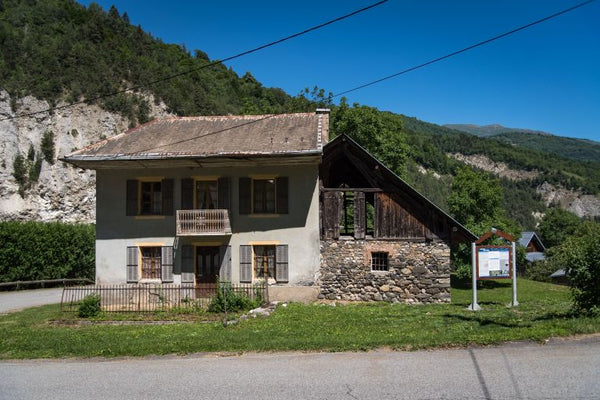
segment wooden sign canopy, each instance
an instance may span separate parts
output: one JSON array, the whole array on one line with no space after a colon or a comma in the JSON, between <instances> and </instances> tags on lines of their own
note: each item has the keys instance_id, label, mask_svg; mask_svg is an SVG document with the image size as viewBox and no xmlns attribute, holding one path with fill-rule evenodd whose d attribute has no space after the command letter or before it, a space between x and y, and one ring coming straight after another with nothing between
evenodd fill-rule
<instances>
[{"instance_id":1,"label":"wooden sign canopy","mask_svg":"<svg viewBox=\"0 0 600 400\"><path fill-rule=\"evenodd\" d=\"M495 235L503 238L509 242L514 242L514 237L500 230L499 230L492 228L493 229L489 231L480 237L474 244L478 245L482 243L486 240Z\"/></svg>"}]
</instances>

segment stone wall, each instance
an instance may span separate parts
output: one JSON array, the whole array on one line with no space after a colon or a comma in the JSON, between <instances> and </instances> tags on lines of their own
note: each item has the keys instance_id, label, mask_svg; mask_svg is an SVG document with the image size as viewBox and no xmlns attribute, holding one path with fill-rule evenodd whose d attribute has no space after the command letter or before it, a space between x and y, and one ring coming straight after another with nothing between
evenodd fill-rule
<instances>
[{"instance_id":1,"label":"stone wall","mask_svg":"<svg viewBox=\"0 0 600 400\"><path fill-rule=\"evenodd\" d=\"M356 301L381 301L413 303L441 303L450 301L450 248L445 242L423 242L368 240L321 240L321 254L320 299ZM371 271L371 256L371 252L388 252L389 271Z\"/></svg>"}]
</instances>

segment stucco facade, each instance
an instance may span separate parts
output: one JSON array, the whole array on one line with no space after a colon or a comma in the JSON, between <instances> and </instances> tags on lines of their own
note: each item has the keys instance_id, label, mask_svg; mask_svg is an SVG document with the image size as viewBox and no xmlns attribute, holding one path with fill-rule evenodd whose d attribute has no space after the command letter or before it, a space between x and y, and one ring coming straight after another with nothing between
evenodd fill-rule
<instances>
[{"instance_id":1,"label":"stucco facade","mask_svg":"<svg viewBox=\"0 0 600 400\"><path fill-rule=\"evenodd\" d=\"M174 246L173 283L182 283L182 248L186 246L200 247L207 246L229 246L230 268L228 276L234 283L240 283L240 245L288 245L288 278L284 285L294 286L313 283L319 266L318 163L304 165L285 165L253 167L187 168L160 168L117 170L97 170L97 231L96 254L96 283L101 284L127 283L127 248L134 246ZM196 235L176 237L176 215L126 216L126 184L129 179L173 179L173 203L176 210L181 208L182 200L181 181L191 178L200 181L208 179L227 178L230 183L229 215L231 234ZM266 213L239 214L239 178L284 176L288 178L288 212L284 214Z\"/></svg>"}]
</instances>

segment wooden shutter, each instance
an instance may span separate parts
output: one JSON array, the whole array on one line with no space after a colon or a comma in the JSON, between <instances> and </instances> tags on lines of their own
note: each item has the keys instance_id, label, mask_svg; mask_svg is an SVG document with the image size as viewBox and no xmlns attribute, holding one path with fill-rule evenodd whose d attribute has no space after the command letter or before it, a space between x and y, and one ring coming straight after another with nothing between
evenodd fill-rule
<instances>
[{"instance_id":1,"label":"wooden shutter","mask_svg":"<svg viewBox=\"0 0 600 400\"><path fill-rule=\"evenodd\" d=\"M173 282L173 261L174 255L172 246L163 246L161 249L161 275L162 281L168 283Z\"/></svg>"},{"instance_id":2,"label":"wooden shutter","mask_svg":"<svg viewBox=\"0 0 600 400\"><path fill-rule=\"evenodd\" d=\"M323 195L322 226L325 239L339 239L340 233L340 224L343 211L343 192L334 191L330 192L324 192Z\"/></svg>"},{"instance_id":3,"label":"wooden shutter","mask_svg":"<svg viewBox=\"0 0 600 400\"><path fill-rule=\"evenodd\" d=\"M126 185L126 216L133 216L138 215L138 180L127 180Z\"/></svg>"},{"instance_id":4,"label":"wooden shutter","mask_svg":"<svg viewBox=\"0 0 600 400\"><path fill-rule=\"evenodd\" d=\"M248 245L240 245L240 256L239 254L240 261L240 282L248 283L252 283L252 246Z\"/></svg>"},{"instance_id":5,"label":"wooden shutter","mask_svg":"<svg viewBox=\"0 0 600 400\"><path fill-rule=\"evenodd\" d=\"M225 282L231 282L232 278L231 259L231 246L225 245L220 246L219 253L221 262L220 271L220 281Z\"/></svg>"},{"instance_id":6,"label":"wooden shutter","mask_svg":"<svg viewBox=\"0 0 600 400\"><path fill-rule=\"evenodd\" d=\"M173 199L174 183L174 179L162 179L162 215L173 215L174 204Z\"/></svg>"},{"instance_id":7,"label":"wooden shutter","mask_svg":"<svg viewBox=\"0 0 600 400\"><path fill-rule=\"evenodd\" d=\"M194 180L190 178L185 178L181 180L181 210L189 210L194 209Z\"/></svg>"},{"instance_id":8,"label":"wooden shutter","mask_svg":"<svg viewBox=\"0 0 600 400\"><path fill-rule=\"evenodd\" d=\"M139 278L138 277L139 272L138 271L138 256L139 252L137 246L131 246L127 248L127 264L126 279L128 283L137 283Z\"/></svg>"},{"instance_id":9,"label":"wooden shutter","mask_svg":"<svg viewBox=\"0 0 600 400\"><path fill-rule=\"evenodd\" d=\"M230 209L230 189L229 178L226 177L218 179L218 209Z\"/></svg>"},{"instance_id":10,"label":"wooden shutter","mask_svg":"<svg viewBox=\"0 0 600 400\"><path fill-rule=\"evenodd\" d=\"M181 247L182 260L181 269L181 277L182 283L194 283L194 247L190 245L185 245Z\"/></svg>"},{"instance_id":11,"label":"wooden shutter","mask_svg":"<svg viewBox=\"0 0 600 400\"><path fill-rule=\"evenodd\" d=\"M276 180L276 201L277 213L282 214L287 214L289 210L288 203L289 196L288 191L289 193L288 182L288 177L277 177Z\"/></svg>"},{"instance_id":12,"label":"wooden shutter","mask_svg":"<svg viewBox=\"0 0 600 400\"><path fill-rule=\"evenodd\" d=\"M275 277L277 282L289 282L288 253L288 245L276 245L276 268Z\"/></svg>"},{"instance_id":13,"label":"wooden shutter","mask_svg":"<svg viewBox=\"0 0 600 400\"><path fill-rule=\"evenodd\" d=\"M251 179L246 177L239 178L239 214L251 214Z\"/></svg>"},{"instance_id":14,"label":"wooden shutter","mask_svg":"<svg viewBox=\"0 0 600 400\"><path fill-rule=\"evenodd\" d=\"M366 221L365 192L354 192L354 239L364 239L365 237Z\"/></svg>"}]
</instances>

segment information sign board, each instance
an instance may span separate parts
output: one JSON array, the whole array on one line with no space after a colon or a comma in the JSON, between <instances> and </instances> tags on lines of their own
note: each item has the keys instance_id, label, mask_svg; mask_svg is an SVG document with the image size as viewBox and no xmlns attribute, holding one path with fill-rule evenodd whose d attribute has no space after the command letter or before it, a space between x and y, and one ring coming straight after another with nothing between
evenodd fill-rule
<instances>
[{"instance_id":1,"label":"information sign board","mask_svg":"<svg viewBox=\"0 0 600 400\"><path fill-rule=\"evenodd\" d=\"M511 247L495 246L477 246L477 279L511 279Z\"/></svg>"}]
</instances>

